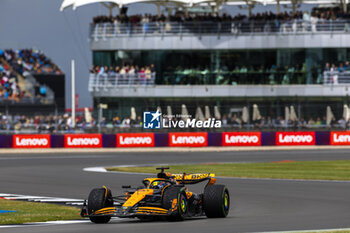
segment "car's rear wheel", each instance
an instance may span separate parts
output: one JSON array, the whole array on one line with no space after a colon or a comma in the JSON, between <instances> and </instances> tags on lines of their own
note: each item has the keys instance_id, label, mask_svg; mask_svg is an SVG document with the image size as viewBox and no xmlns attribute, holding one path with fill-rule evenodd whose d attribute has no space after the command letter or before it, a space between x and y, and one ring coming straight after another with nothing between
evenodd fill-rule
<instances>
[{"instance_id":1,"label":"car's rear wheel","mask_svg":"<svg viewBox=\"0 0 350 233\"><path fill-rule=\"evenodd\" d=\"M208 218L223 218L227 216L229 212L230 204L230 198L228 189L223 185L210 185L205 188L203 196L203 209L205 213Z\"/></svg>"},{"instance_id":2,"label":"car's rear wheel","mask_svg":"<svg viewBox=\"0 0 350 233\"><path fill-rule=\"evenodd\" d=\"M87 207L89 216L94 213L94 212L100 209L113 206L113 201L112 197L111 190L110 190L106 188L94 188L90 193L88 199L88 203ZM90 216L90 220L95 223L107 223L112 218L109 216Z\"/></svg>"},{"instance_id":3,"label":"car's rear wheel","mask_svg":"<svg viewBox=\"0 0 350 233\"><path fill-rule=\"evenodd\" d=\"M162 198L162 204L163 208L168 209L173 209L173 202L175 198L176 204L175 206L176 210L172 215L167 218L170 220L176 220L178 221L183 220L187 212L188 204L188 203L185 191L184 192L184 187L178 187L174 186L176 187L169 187L165 189Z\"/></svg>"}]
</instances>

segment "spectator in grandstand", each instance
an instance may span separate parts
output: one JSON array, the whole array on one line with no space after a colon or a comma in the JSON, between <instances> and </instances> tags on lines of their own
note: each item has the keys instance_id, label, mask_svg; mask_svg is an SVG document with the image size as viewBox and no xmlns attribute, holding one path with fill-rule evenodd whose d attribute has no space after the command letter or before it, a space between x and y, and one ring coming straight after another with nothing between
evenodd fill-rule
<instances>
[{"instance_id":1,"label":"spectator in grandstand","mask_svg":"<svg viewBox=\"0 0 350 233\"><path fill-rule=\"evenodd\" d=\"M130 124L131 122L130 117L125 117L127 118L124 118L121 124L121 127L128 128L130 128Z\"/></svg>"},{"instance_id":2,"label":"spectator in grandstand","mask_svg":"<svg viewBox=\"0 0 350 233\"><path fill-rule=\"evenodd\" d=\"M342 118L338 120L338 123L341 128L345 128L346 127L346 123L347 123L344 118Z\"/></svg>"},{"instance_id":3,"label":"spectator in grandstand","mask_svg":"<svg viewBox=\"0 0 350 233\"><path fill-rule=\"evenodd\" d=\"M331 67L330 69L330 64L328 62L325 64L324 71L330 71Z\"/></svg>"},{"instance_id":4,"label":"spectator in grandstand","mask_svg":"<svg viewBox=\"0 0 350 233\"><path fill-rule=\"evenodd\" d=\"M344 67L342 62L340 62L339 66L338 71L341 72L345 71L345 67Z\"/></svg>"},{"instance_id":5,"label":"spectator in grandstand","mask_svg":"<svg viewBox=\"0 0 350 233\"><path fill-rule=\"evenodd\" d=\"M303 118L301 118L299 122L299 126L302 128L306 128L307 127L307 123L305 119Z\"/></svg>"},{"instance_id":6,"label":"spectator in grandstand","mask_svg":"<svg viewBox=\"0 0 350 233\"><path fill-rule=\"evenodd\" d=\"M318 116L315 122L316 127L317 126L321 126L322 124L321 118L319 117Z\"/></svg>"},{"instance_id":7,"label":"spectator in grandstand","mask_svg":"<svg viewBox=\"0 0 350 233\"><path fill-rule=\"evenodd\" d=\"M330 71L338 71L338 69L334 63L331 65Z\"/></svg>"},{"instance_id":8,"label":"spectator in grandstand","mask_svg":"<svg viewBox=\"0 0 350 233\"><path fill-rule=\"evenodd\" d=\"M308 122L308 125L311 126L315 125L315 122L312 117L311 117Z\"/></svg>"}]
</instances>

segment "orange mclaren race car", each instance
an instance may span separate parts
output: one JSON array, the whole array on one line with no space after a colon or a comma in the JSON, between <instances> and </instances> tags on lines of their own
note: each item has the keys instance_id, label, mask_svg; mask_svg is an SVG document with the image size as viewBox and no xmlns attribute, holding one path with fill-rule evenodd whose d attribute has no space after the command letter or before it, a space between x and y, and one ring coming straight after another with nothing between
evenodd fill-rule
<instances>
[{"instance_id":1,"label":"orange mclaren race car","mask_svg":"<svg viewBox=\"0 0 350 233\"><path fill-rule=\"evenodd\" d=\"M148 219L161 218L171 220L182 220L188 217L202 216L204 215L210 218L222 218L228 215L230 204L229 192L225 185L216 185L215 174L172 174L163 171L167 168L156 168L162 171L158 173L156 178L145 178L142 182L144 186L133 189L129 186L122 186L126 190L123 196L112 196L111 190L106 187L94 189L90 192L87 203L85 200L81 213L81 217L89 217L92 222L97 223L108 223L111 217ZM189 191L185 185L198 183L204 181L208 181L202 194L197 194Z\"/></svg>"}]
</instances>

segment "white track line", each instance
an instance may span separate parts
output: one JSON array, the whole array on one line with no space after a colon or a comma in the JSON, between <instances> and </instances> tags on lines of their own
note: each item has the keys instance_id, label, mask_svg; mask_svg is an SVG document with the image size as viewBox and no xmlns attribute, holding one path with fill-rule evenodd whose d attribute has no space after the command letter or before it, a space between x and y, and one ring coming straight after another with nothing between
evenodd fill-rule
<instances>
[{"instance_id":1,"label":"white track line","mask_svg":"<svg viewBox=\"0 0 350 233\"><path fill-rule=\"evenodd\" d=\"M67 205L82 205L84 201L83 199L78 199L64 198L54 197L36 196L22 195L16 194L12 194L0 193L0 198L10 200L16 200L33 202L50 203L61 203Z\"/></svg>"},{"instance_id":2,"label":"white track line","mask_svg":"<svg viewBox=\"0 0 350 233\"><path fill-rule=\"evenodd\" d=\"M68 220L66 221L55 221L39 222L29 223L14 225L1 225L0 228L11 228L26 227L41 226L58 225L70 224L87 223L91 221L89 220Z\"/></svg>"},{"instance_id":3,"label":"white track line","mask_svg":"<svg viewBox=\"0 0 350 233\"><path fill-rule=\"evenodd\" d=\"M28 223L13 225L0 225L0 229L3 228L10 228L27 227L31 227L46 226L63 225L70 224L74 224L91 223L91 221L89 220L61 220L57 221L53 221L41 222ZM111 221L118 221L122 220L122 218L112 217Z\"/></svg>"}]
</instances>

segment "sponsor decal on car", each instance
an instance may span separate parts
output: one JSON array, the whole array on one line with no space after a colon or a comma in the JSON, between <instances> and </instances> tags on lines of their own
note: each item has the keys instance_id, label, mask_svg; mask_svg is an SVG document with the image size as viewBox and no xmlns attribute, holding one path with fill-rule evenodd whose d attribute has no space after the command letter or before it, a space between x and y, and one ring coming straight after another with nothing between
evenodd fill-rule
<instances>
[{"instance_id":1,"label":"sponsor decal on car","mask_svg":"<svg viewBox=\"0 0 350 233\"><path fill-rule=\"evenodd\" d=\"M68 134L64 135L64 146L67 148L101 148L102 146L102 135L100 134Z\"/></svg>"},{"instance_id":2,"label":"sponsor decal on car","mask_svg":"<svg viewBox=\"0 0 350 233\"><path fill-rule=\"evenodd\" d=\"M261 144L261 132L223 132L222 135L222 146L260 146Z\"/></svg>"},{"instance_id":3,"label":"sponsor decal on car","mask_svg":"<svg viewBox=\"0 0 350 233\"><path fill-rule=\"evenodd\" d=\"M340 132L336 132L332 131L334 132L330 132L330 144L333 145L350 145L350 131Z\"/></svg>"},{"instance_id":4,"label":"sponsor decal on car","mask_svg":"<svg viewBox=\"0 0 350 233\"><path fill-rule=\"evenodd\" d=\"M198 147L207 146L208 144L207 133L205 132L199 132L197 133L169 133L169 146L174 147Z\"/></svg>"},{"instance_id":5,"label":"sponsor decal on car","mask_svg":"<svg viewBox=\"0 0 350 233\"><path fill-rule=\"evenodd\" d=\"M117 147L153 147L155 146L154 133L122 133L116 135L117 145Z\"/></svg>"},{"instance_id":6,"label":"sponsor decal on car","mask_svg":"<svg viewBox=\"0 0 350 233\"><path fill-rule=\"evenodd\" d=\"M276 145L287 145L285 146L292 145L315 145L315 132L276 132Z\"/></svg>"},{"instance_id":7,"label":"sponsor decal on car","mask_svg":"<svg viewBox=\"0 0 350 233\"><path fill-rule=\"evenodd\" d=\"M50 148L51 146L51 144L50 135L46 134L43 134L39 135L13 135L13 148Z\"/></svg>"}]
</instances>

